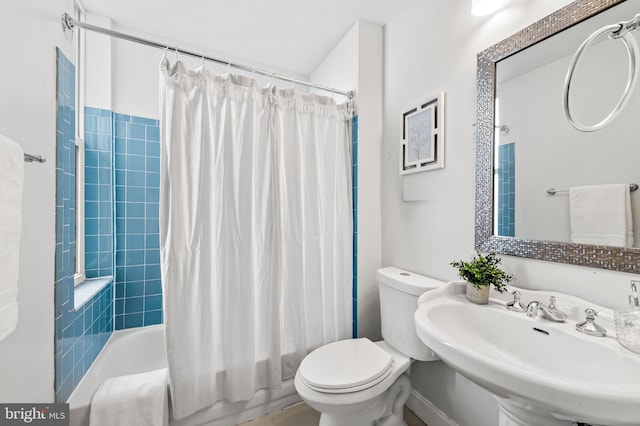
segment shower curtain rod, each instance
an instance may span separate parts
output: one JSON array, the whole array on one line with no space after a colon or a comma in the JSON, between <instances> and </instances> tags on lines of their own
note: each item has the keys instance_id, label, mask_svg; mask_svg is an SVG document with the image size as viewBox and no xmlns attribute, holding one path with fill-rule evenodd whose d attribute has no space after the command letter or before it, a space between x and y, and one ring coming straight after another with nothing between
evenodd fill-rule
<instances>
[{"instance_id":1,"label":"shower curtain rod","mask_svg":"<svg viewBox=\"0 0 640 426\"><path fill-rule=\"evenodd\" d=\"M349 99L353 99L354 91L344 91L326 86L313 83L286 76L265 70L199 54L176 47L172 47L167 44L162 44L146 39L85 23L72 18L69 14L63 13L62 20L63 31L72 30L76 27L113 37L141 44L152 47L174 51L181 54L203 59L244 71L258 74L297 84L338 94L345 96Z\"/></svg>"}]
</instances>

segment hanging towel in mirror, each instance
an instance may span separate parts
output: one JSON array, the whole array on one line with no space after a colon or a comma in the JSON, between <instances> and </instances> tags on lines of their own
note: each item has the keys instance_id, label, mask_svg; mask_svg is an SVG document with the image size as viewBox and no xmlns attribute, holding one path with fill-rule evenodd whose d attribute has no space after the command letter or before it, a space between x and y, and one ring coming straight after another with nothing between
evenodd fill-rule
<instances>
[{"instance_id":1,"label":"hanging towel in mirror","mask_svg":"<svg viewBox=\"0 0 640 426\"><path fill-rule=\"evenodd\" d=\"M633 226L629 184L609 184L607 185L600 185L573 187L569 190L570 210L571 242L576 243L624 247L633 247Z\"/></svg>"},{"instance_id":2,"label":"hanging towel in mirror","mask_svg":"<svg viewBox=\"0 0 640 426\"><path fill-rule=\"evenodd\" d=\"M0 135L0 340L2 340L14 331L17 324L18 315L17 294L18 290L19 256L22 218L22 200L24 157L23 149L15 142L4 136Z\"/></svg>"}]
</instances>

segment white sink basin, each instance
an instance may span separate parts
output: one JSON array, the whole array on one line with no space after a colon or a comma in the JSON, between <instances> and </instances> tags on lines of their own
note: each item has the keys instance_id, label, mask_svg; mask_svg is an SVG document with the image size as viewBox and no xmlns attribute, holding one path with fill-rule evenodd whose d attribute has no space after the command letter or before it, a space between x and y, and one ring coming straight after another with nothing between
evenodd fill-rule
<instances>
[{"instance_id":1,"label":"white sink basin","mask_svg":"<svg viewBox=\"0 0 640 426\"><path fill-rule=\"evenodd\" d=\"M605 320L612 313L603 308L570 296L554 294L558 299L558 305L569 317L566 323L555 323L506 310L504 300L492 299L489 305L482 306L469 303L464 296L465 287L464 283L450 283L440 289L422 295L415 315L416 329L419 336L443 361L468 378L493 393L501 408L501 424L539 425L544 426L571 424L575 421L606 426L640 426L640 356L629 351L618 344L613 331L606 337L590 337L575 331L576 322L584 320L584 308L593 306L604 318L596 321L609 329L612 325ZM524 304L534 299L547 303L550 293L521 290Z\"/></svg>"}]
</instances>

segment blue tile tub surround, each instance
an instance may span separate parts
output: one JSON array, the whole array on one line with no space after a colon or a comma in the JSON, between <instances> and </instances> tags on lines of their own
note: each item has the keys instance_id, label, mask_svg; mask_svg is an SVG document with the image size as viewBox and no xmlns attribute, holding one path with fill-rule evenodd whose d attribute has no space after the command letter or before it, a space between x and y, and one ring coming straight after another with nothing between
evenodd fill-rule
<instances>
[{"instance_id":1,"label":"blue tile tub surround","mask_svg":"<svg viewBox=\"0 0 640 426\"><path fill-rule=\"evenodd\" d=\"M498 146L498 169L496 170L498 181L497 195L498 199L497 208L498 236L515 236L515 143L509 143Z\"/></svg>"},{"instance_id":2,"label":"blue tile tub surround","mask_svg":"<svg viewBox=\"0 0 640 426\"><path fill-rule=\"evenodd\" d=\"M85 107L85 114L85 259L85 271L87 278L113 276L114 250L114 236L113 172L112 131L113 125L112 112L108 110Z\"/></svg>"},{"instance_id":3,"label":"blue tile tub surround","mask_svg":"<svg viewBox=\"0 0 640 426\"><path fill-rule=\"evenodd\" d=\"M357 262L358 244L357 239L358 235L357 218L358 181L357 177L358 169L358 117L354 116L352 120L352 183L353 223L353 265L352 300L353 320L352 333L353 339L358 337L357 297L358 282L357 273Z\"/></svg>"},{"instance_id":4,"label":"blue tile tub surround","mask_svg":"<svg viewBox=\"0 0 640 426\"><path fill-rule=\"evenodd\" d=\"M55 386L56 402L66 401L88 369L106 342L113 328L112 315L113 286L109 284L77 311L74 310L75 234L75 124L75 67L64 55L61 51L57 48L57 91L56 166L56 222L55 305Z\"/></svg>"},{"instance_id":5,"label":"blue tile tub surround","mask_svg":"<svg viewBox=\"0 0 640 426\"><path fill-rule=\"evenodd\" d=\"M160 277L159 221L160 171L160 130L158 120L114 113L115 193L116 271L115 304L115 328L119 329L158 324L163 322L162 305L162 289Z\"/></svg>"}]
</instances>

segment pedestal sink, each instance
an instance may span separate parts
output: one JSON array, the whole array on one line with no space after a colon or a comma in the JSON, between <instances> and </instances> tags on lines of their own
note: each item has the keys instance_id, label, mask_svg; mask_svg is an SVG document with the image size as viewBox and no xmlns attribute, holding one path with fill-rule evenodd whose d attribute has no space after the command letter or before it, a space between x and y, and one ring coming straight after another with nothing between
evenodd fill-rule
<instances>
[{"instance_id":1,"label":"pedestal sink","mask_svg":"<svg viewBox=\"0 0 640 426\"><path fill-rule=\"evenodd\" d=\"M640 426L640 356L618 345L611 321L611 311L577 298L556 293L521 290L523 303L535 300L546 303L551 295L556 296L559 308L569 315L566 323L556 323L507 310L505 306L506 296L491 299L489 305L475 305L465 299L465 283L454 282L420 296L415 317L416 329L420 338L447 364L494 395L500 408L500 426L568 426L577 422L610 426ZM584 321L584 309L590 306L600 313L598 322L609 330L607 337L592 337L575 331L576 322Z\"/></svg>"}]
</instances>

